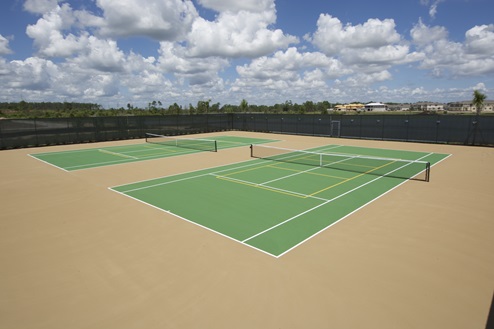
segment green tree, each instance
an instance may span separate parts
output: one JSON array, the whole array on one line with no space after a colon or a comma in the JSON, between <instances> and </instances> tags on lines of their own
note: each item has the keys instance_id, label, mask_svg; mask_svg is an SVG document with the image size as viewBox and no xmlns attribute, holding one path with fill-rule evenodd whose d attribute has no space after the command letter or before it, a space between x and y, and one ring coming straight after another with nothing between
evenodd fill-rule
<instances>
[{"instance_id":1,"label":"green tree","mask_svg":"<svg viewBox=\"0 0 494 329\"><path fill-rule=\"evenodd\" d=\"M211 100L206 100L208 101L198 101L197 106L197 113L200 114L209 113L210 104Z\"/></svg>"},{"instance_id":2,"label":"green tree","mask_svg":"<svg viewBox=\"0 0 494 329\"><path fill-rule=\"evenodd\" d=\"M244 99L242 99L242 100L239 107L240 107L240 111L243 112L247 112L249 106L247 101Z\"/></svg>"},{"instance_id":3,"label":"green tree","mask_svg":"<svg viewBox=\"0 0 494 329\"><path fill-rule=\"evenodd\" d=\"M482 93L478 90L474 90L472 104L475 106L477 115L480 115L481 112L483 107L484 102L487 97L486 95Z\"/></svg>"},{"instance_id":4,"label":"green tree","mask_svg":"<svg viewBox=\"0 0 494 329\"><path fill-rule=\"evenodd\" d=\"M220 103L218 102L219 103L212 104L210 110L210 112L217 113L221 112L220 111Z\"/></svg>"},{"instance_id":5,"label":"green tree","mask_svg":"<svg viewBox=\"0 0 494 329\"><path fill-rule=\"evenodd\" d=\"M181 110L181 108L177 103L173 103L175 104L169 106L168 111L171 114L177 115L180 114Z\"/></svg>"}]
</instances>

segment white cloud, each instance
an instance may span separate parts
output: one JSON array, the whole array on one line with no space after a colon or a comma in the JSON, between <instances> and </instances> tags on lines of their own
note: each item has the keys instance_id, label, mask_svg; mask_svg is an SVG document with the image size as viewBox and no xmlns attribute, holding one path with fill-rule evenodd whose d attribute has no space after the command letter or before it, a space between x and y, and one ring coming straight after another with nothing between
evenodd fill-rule
<instances>
[{"instance_id":1,"label":"white cloud","mask_svg":"<svg viewBox=\"0 0 494 329\"><path fill-rule=\"evenodd\" d=\"M447 37L448 35L446 29L442 27L428 27L420 21L411 31L412 42L425 54L425 58L420 64L420 68L430 71L432 75L436 77L453 76L473 76L490 74L494 73L494 51L491 46L494 39L494 25L488 25L476 26L472 28L465 33L465 43L449 41Z\"/></svg>"},{"instance_id":2,"label":"white cloud","mask_svg":"<svg viewBox=\"0 0 494 329\"><path fill-rule=\"evenodd\" d=\"M311 41L321 50L328 55L336 55L347 49L357 49L372 48L376 49L381 47L400 42L401 36L396 32L394 20L390 19L381 20L377 19L370 19L363 24L355 25L349 25L344 26L338 18L325 14L321 14L317 22L317 30L313 35Z\"/></svg>"},{"instance_id":3,"label":"white cloud","mask_svg":"<svg viewBox=\"0 0 494 329\"><path fill-rule=\"evenodd\" d=\"M256 13L241 11L237 13L227 12L221 13L214 22L199 18L193 23L192 29L187 38L190 48L189 55L199 57L213 56L236 57L256 57L268 54L278 49L282 49L287 47L291 44L298 42L298 38L289 35L285 35L281 29L272 30L267 27L276 21L276 14L273 10Z\"/></svg>"},{"instance_id":4,"label":"white cloud","mask_svg":"<svg viewBox=\"0 0 494 329\"><path fill-rule=\"evenodd\" d=\"M422 47L430 44L436 41L448 38L448 31L444 27L440 26L429 27L424 24L420 18L419 21L411 30L410 34L414 43Z\"/></svg>"},{"instance_id":5,"label":"white cloud","mask_svg":"<svg viewBox=\"0 0 494 329\"><path fill-rule=\"evenodd\" d=\"M315 31L306 34L304 44L296 48L300 38L287 34L277 23L277 13L274 0L246 0L242 1L220 0L92 0L91 4L61 0L25 0L23 9L36 15L36 20L25 29L36 50L36 54L23 60L8 61L0 57L0 100L21 94L28 100L43 99L47 101L64 100L90 101L112 106L130 103L144 105L154 99L169 103L194 103L200 99L210 99L214 102L238 104L243 97L251 103L281 103L289 99L295 102L328 100L332 101L377 100L409 101L414 98L437 100L441 92L445 97L470 98L473 82L466 88L432 90L409 77L398 74L419 69L449 84L461 77L493 76L494 72L494 25L478 25L467 30L463 41L450 41L447 28L442 26L427 26L419 19L408 35L399 35L394 19L369 19L359 24L342 22L339 18L323 13L314 24ZM0 56L11 54L14 37L0 35ZM211 21L199 16L194 4L217 12ZM435 17L440 0L419 0ZM132 41L147 38L145 49L127 47ZM477 84L489 91L490 78ZM397 81L411 85L406 87L389 87ZM317 48L313 51L308 42Z\"/></svg>"},{"instance_id":6,"label":"white cloud","mask_svg":"<svg viewBox=\"0 0 494 329\"><path fill-rule=\"evenodd\" d=\"M317 22L317 29L313 35L306 35L306 40L310 41L328 56L336 57L346 70L345 74L354 74L345 80L347 84L354 85L358 83L365 85L392 79L389 67L397 65L407 64L419 61L424 58L424 53L411 51L409 45L396 30L395 22L391 19L370 19L362 24L354 25L350 24L344 25L338 18L325 14L321 14Z\"/></svg>"},{"instance_id":7,"label":"white cloud","mask_svg":"<svg viewBox=\"0 0 494 329\"><path fill-rule=\"evenodd\" d=\"M362 65L376 64L377 65L389 65L398 64L404 62L407 57L409 53L409 47L405 45L387 45L376 49L374 48L365 48L360 51L349 50L344 50L341 57L344 62L349 64Z\"/></svg>"},{"instance_id":8,"label":"white cloud","mask_svg":"<svg viewBox=\"0 0 494 329\"><path fill-rule=\"evenodd\" d=\"M383 81L390 80L392 76L387 70L383 70L385 71L381 71L369 74L362 73L358 73L348 78L341 84L348 87L362 87L371 85L377 82L381 82Z\"/></svg>"},{"instance_id":9,"label":"white cloud","mask_svg":"<svg viewBox=\"0 0 494 329\"><path fill-rule=\"evenodd\" d=\"M446 1L444 0L420 0L420 4L424 6L429 6L430 4L429 11L429 16L434 20L437 14L437 8L440 3Z\"/></svg>"},{"instance_id":10,"label":"white cloud","mask_svg":"<svg viewBox=\"0 0 494 329\"><path fill-rule=\"evenodd\" d=\"M52 10L55 9L62 0L26 0L23 6L26 11L37 14L43 14Z\"/></svg>"},{"instance_id":11,"label":"white cloud","mask_svg":"<svg viewBox=\"0 0 494 329\"><path fill-rule=\"evenodd\" d=\"M4 55L11 54L12 52L9 46L9 40L2 35L0 33L0 55Z\"/></svg>"},{"instance_id":12,"label":"white cloud","mask_svg":"<svg viewBox=\"0 0 494 329\"><path fill-rule=\"evenodd\" d=\"M317 68L322 72L327 72L334 76L348 73L337 59L330 58L323 54L318 52L310 53L311 52L301 53L295 48L291 47L284 52L280 51L276 52L272 57L261 57L252 61L249 65L237 66L237 71L241 78L257 79L262 80L268 79L277 80L287 80L298 79L301 71L306 70L313 70Z\"/></svg>"},{"instance_id":13,"label":"white cloud","mask_svg":"<svg viewBox=\"0 0 494 329\"><path fill-rule=\"evenodd\" d=\"M89 36L87 39L87 47L75 58L66 60L69 62L75 63L81 67L93 69L103 72L118 72L124 70L125 55L118 47L116 42L112 40L101 40L93 36Z\"/></svg>"},{"instance_id":14,"label":"white cloud","mask_svg":"<svg viewBox=\"0 0 494 329\"><path fill-rule=\"evenodd\" d=\"M78 51L84 46L81 42L80 38L70 33L64 36L63 31L69 29L76 21L71 8L68 4L63 4L61 7L57 6L50 11L46 13L33 25L29 25L26 30L26 34L34 40L34 44L38 47L39 52L42 56L53 57L64 57L69 56Z\"/></svg>"},{"instance_id":15,"label":"white cloud","mask_svg":"<svg viewBox=\"0 0 494 329\"><path fill-rule=\"evenodd\" d=\"M229 11L232 12L246 11L253 12L261 12L274 9L274 0L244 0L240 1L222 0L198 0L199 4L200 4L204 7L215 10L219 12Z\"/></svg>"},{"instance_id":16,"label":"white cloud","mask_svg":"<svg viewBox=\"0 0 494 329\"><path fill-rule=\"evenodd\" d=\"M202 80L198 77L210 76L214 76L221 70L227 66L230 63L225 59L217 57L199 58L189 58L186 54L187 49L185 47L169 42L161 42L159 51L160 55L158 62L158 67L166 73L172 73L182 78L196 77L195 81Z\"/></svg>"},{"instance_id":17,"label":"white cloud","mask_svg":"<svg viewBox=\"0 0 494 329\"><path fill-rule=\"evenodd\" d=\"M34 90L45 90L50 88L52 80L59 72L57 66L51 61L34 57L30 57L23 61L15 60L10 63L10 71L12 76L8 77L7 87Z\"/></svg>"},{"instance_id":18,"label":"white cloud","mask_svg":"<svg viewBox=\"0 0 494 329\"><path fill-rule=\"evenodd\" d=\"M430 10L429 8L429 13L430 17L434 19L436 17L437 13L437 8L439 4L440 3L444 1L445 0L435 0L431 5Z\"/></svg>"},{"instance_id":19,"label":"white cloud","mask_svg":"<svg viewBox=\"0 0 494 329\"><path fill-rule=\"evenodd\" d=\"M494 24L477 26L472 28L465 33L466 38L465 42L468 53L480 54L484 54L488 56L492 56L494 51L493 52L494 38Z\"/></svg>"},{"instance_id":20,"label":"white cloud","mask_svg":"<svg viewBox=\"0 0 494 329\"><path fill-rule=\"evenodd\" d=\"M299 52L294 46L284 51L278 51L270 57L264 56L254 60L248 64L237 66L238 77L231 86L231 92L242 95L249 99L246 94L256 95L256 102L262 102L270 99L269 103L280 102L289 99L302 102L308 100L320 101L327 98L329 94L328 81L352 72L346 68L336 59L319 52Z\"/></svg>"},{"instance_id":21,"label":"white cloud","mask_svg":"<svg viewBox=\"0 0 494 329\"><path fill-rule=\"evenodd\" d=\"M157 40L166 41L170 41L182 39L189 30L193 22L198 15L194 6L190 0L148 0L144 1L136 0L97 0L96 3L103 11L104 20L100 32L106 36L146 36Z\"/></svg>"}]
</instances>

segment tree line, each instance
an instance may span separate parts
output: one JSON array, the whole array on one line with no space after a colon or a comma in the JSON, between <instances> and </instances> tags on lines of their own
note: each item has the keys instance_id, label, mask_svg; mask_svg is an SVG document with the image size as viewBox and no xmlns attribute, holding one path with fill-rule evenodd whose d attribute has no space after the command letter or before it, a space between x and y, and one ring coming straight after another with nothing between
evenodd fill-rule
<instances>
[{"instance_id":1,"label":"tree line","mask_svg":"<svg viewBox=\"0 0 494 329\"><path fill-rule=\"evenodd\" d=\"M175 103L168 106L164 106L161 101L151 101L144 107L136 107L129 103L126 107L104 109L101 105L93 103L61 102L28 102L24 101L16 102L0 102L0 118L51 118L84 117L123 116L189 115L202 114L229 113L270 113L277 114L281 113L294 114L327 114L329 109L335 105L327 101L317 102L307 101L302 104L293 103L289 100L279 104L269 105L251 105L244 98L238 105L214 103L210 100L202 101L184 107Z\"/></svg>"},{"instance_id":2,"label":"tree line","mask_svg":"<svg viewBox=\"0 0 494 329\"><path fill-rule=\"evenodd\" d=\"M161 101L154 100L150 102L144 107L136 107L129 103L124 107L105 109L100 105L95 103L61 102L28 102L24 101L16 102L0 102L0 118L51 118L84 117L125 116L187 115L225 113L265 113L278 114L282 113L289 114L328 114L329 110L340 103L331 103L328 101L323 101L319 102L307 101L301 104L293 103L290 99L283 103L271 105L251 105L244 98L238 105L214 103L209 100L205 100L198 101L196 105L190 104L185 108L175 103L167 107L163 105ZM474 90L473 95L472 103L476 108L476 114L480 115L485 100L487 96L478 90ZM358 100L351 103L360 103Z\"/></svg>"}]
</instances>

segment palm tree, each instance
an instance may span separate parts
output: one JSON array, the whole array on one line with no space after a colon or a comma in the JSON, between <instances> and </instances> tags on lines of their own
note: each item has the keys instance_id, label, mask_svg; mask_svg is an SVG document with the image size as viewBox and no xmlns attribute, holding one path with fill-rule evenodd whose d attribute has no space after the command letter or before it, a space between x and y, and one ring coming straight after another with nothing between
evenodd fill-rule
<instances>
[{"instance_id":1,"label":"palm tree","mask_svg":"<svg viewBox=\"0 0 494 329\"><path fill-rule=\"evenodd\" d=\"M482 93L478 90L474 90L472 104L475 106L476 110L476 118L474 122L473 138L472 145L476 145L476 137L479 132L482 138L482 134L480 128L480 114L483 107L484 100L486 99L486 95Z\"/></svg>"},{"instance_id":2,"label":"palm tree","mask_svg":"<svg viewBox=\"0 0 494 329\"><path fill-rule=\"evenodd\" d=\"M483 107L483 104L487 96L479 91L480 90L474 90L472 103L475 107L477 116L480 115L481 111Z\"/></svg>"}]
</instances>

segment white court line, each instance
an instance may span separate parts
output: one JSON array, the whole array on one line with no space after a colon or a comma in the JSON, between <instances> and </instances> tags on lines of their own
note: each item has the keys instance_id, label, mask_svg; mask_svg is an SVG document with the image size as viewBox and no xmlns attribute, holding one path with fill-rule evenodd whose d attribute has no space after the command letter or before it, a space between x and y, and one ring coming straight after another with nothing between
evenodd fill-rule
<instances>
[{"instance_id":1,"label":"white court line","mask_svg":"<svg viewBox=\"0 0 494 329\"><path fill-rule=\"evenodd\" d=\"M216 175L214 174L208 174L216 178L225 180L246 185L252 187L258 187L276 192L301 198L311 198L323 201L327 201L327 199L325 199L311 195L309 195L293 191L283 189L269 186L268 185L264 185L264 183L256 183L248 181L238 179L227 176Z\"/></svg>"},{"instance_id":2,"label":"white court line","mask_svg":"<svg viewBox=\"0 0 494 329\"><path fill-rule=\"evenodd\" d=\"M69 171L61 167L55 165L39 158L38 158L32 154L29 154L27 155L37 160L54 167L58 169L62 170L66 172L67 172Z\"/></svg>"},{"instance_id":3,"label":"white court line","mask_svg":"<svg viewBox=\"0 0 494 329\"><path fill-rule=\"evenodd\" d=\"M136 162L129 158L129 160L121 159L123 160L118 160L102 162L86 164L66 167L66 169L72 169L76 168L75 170L77 170L77 168L83 169L92 169L96 167L100 167L106 165L120 164L124 164L130 162ZM143 157L136 157L135 160L139 161L143 161L155 159L165 158L164 154L171 154L168 152L163 152L163 154L159 154ZM184 155L195 154L195 152L184 152L180 153L173 153L173 156Z\"/></svg>"},{"instance_id":4,"label":"white court line","mask_svg":"<svg viewBox=\"0 0 494 329\"><path fill-rule=\"evenodd\" d=\"M385 192L363 205L312 235L278 255L275 255L239 240L236 239L192 221L171 212L155 206L126 194L127 193L134 191L172 183L184 180L196 178L208 175L213 175L216 173L211 173L207 173L201 174L181 179L148 186L120 192L114 189L122 186L131 185L129 184L122 185L108 188L111 190L125 196L150 206L164 212L172 215L210 231L216 233L229 239L273 257L279 258L290 251L344 219L374 201L398 187L407 182L409 180L405 180L399 184ZM217 173L226 172L243 168L254 166L259 164L258 159L255 159L247 161L242 161L236 164L241 164L247 162L253 162L246 165L217 171ZM132 183L133 184L143 183L145 182L172 177L177 175L173 174L173 175L164 176L159 178L150 179ZM214 169L218 167L212 167L181 174L182 175ZM386 176L381 176L360 186L359 188ZM432 167L448 158L452 155L450 153L448 156L433 164ZM402 169L400 167L386 174L388 175L397 170ZM434 153L430 153L424 156L434 155Z\"/></svg>"},{"instance_id":5,"label":"white court line","mask_svg":"<svg viewBox=\"0 0 494 329\"><path fill-rule=\"evenodd\" d=\"M193 176L170 181L151 185L133 189L125 191L122 191L122 193L127 193L135 191L149 188L153 188L158 186L165 185L186 180L191 179L197 178L209 175L223 176L218 174L221 173L240 169L258 165L259 163L259 159L255 159L249 160L247 162L253 161L253 163L242 166L222 170L209 173L206 173ZM151 179L122 185L121 186L132 185L149 181L154 181L165 178L169 177L178 176L176 175L169 175L171 176L166 176L158 178ZM190 172L188 173L198 172L208 170L208 169L203 169ZM276 164L276 161L270 160L264 160L272 162ZM180 175L184 175L189 173L178 174ZM334 147L341 147L341 145L338 145ZM116 186L111 189L120 187ZM244 163L245 161L243 161L238 163ZM215 167L209 169L214 169Z\"/></svg>"},{"instance_id":6,"label":"white court line","mask_svg":"<svg viewBox=\"0 0 494 329\"><path fill-rule=\"evenodd\" d=\"M221 235L219 236L225 237L231 240L239 243L243 245L256 250L273 257L277 258L276 256L266 251L242 242L242 241L234 238L225 234L193 221L167 210L160 208L137 198L131 196L122 192L117 191L110 188L109 189L126 197L130 198L134 200L142 203L158 210L174 216L187 222L193 224L209 231Z\"/></svg>"},{"instance_id":7,"label":"white court line","mask_svg":"<svg viewBox=\"0 0 494 329\"><path fill-rule=\"evenodd\" d=\"M225 172L235 170L252 166L259 165L258 159L248 160L247 162L255 161L253 163L242 166L218 171L214 172L210 172L193 176L187 177L161 183L154 184L146 186L125 191L122 191L122 193L127 193L135 191L149 188L153 188L158 186L165 185L186 180L193 179L210 175L214 175L221 176L216 174L217 173ZM129 184L121 185L122 186L139 184L140 182L154 181L162 179L169 177L185 175L189 173L182 174L178 174L151 179L133 183ZM188 172L191 173L198 172L218 168L213 166L213 168L197 170L196 171ZM247 161L243 161L239 163L243 163ZM112 188L118 188L118 186Z\"/></svg>"},{"instance_id":8,"label":"white court line","mask_svg":"<svg viewBox=\"0 0 494 329\"><path fill-rule=\"evenodd\" d=\"M349 213L319 231L308 237L302 241L288 249L282 253L274 257L278 258L289 252L307 241L318 235L332 226L343 220L376 200L389 193L395 189L399 187L409 180L404 180L404 181L392 188L381 194L375 198L371 200ZM449 155L430 166L433 167L453 155L451 154L447 154ZM430 153L427 155L433 155L436 153Z\"/></svg>"},{"instance_id":9,"label":"white court line","mask_svg":"<svg viewBox=\"0 0 494 329\"><path fill-rule=\"evenodd\" d=\"M252 236L242 241L244 243L256 237L274 229L274 228L278 227L295 219L320 207L332 202L340 198L361 188L369 184L385 177L390 174L407 166L411 164L409 163L406 164L389 172L382 176L377 177L374 179L361 185L354 188L329 200L328 200L321 204L309 209L290 218L271 227ZM430 153L418 159L419 160L433 154L434 153ZM406 182L407 180L403 181Z\"/></svg>"},{"instance_id":10,"label":"white court line","mask_svg":"<svg viewBox=\"0 0 494 329\"><path fill-rule=\"evenodd\" d=\"M109 151L105 149L98 149L99 152L112 155L121 157L135 159L139 159L136 157L120 153Z\"/></svg>"}]
</instances>

